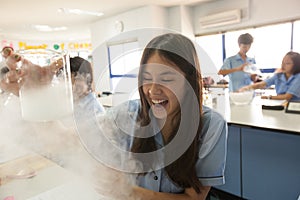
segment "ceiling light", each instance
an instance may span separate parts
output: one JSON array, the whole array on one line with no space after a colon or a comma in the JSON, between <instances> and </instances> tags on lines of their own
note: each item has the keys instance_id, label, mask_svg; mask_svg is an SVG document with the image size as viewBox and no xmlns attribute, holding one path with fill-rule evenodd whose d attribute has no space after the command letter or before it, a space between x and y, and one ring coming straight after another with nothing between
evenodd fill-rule
<instances>
[{"instance_id":1,"label":"ceiling light","mask_svg":"<svg viewBox=\"0 0 300 200\"><path fill-rule=\"evenodd\" d=\"M58 31L67 30L67 27L61 26L63 27L51 27L48 25L32 25L33 28L39 31L44 32Z\"/></svg>"},{"instance_id":2,"label":"ceiling light","mask_svg":"<svg viewBox=\"0 0 300 200\"><path fill-rule=\"evenodd\" d=\"M67 30L67 27L63 26L61 27L53 27L52 30L55 31L60 31Z\"/></svg>"},{"instance_id":3,"label":"ceiling light","mask_svg":"<svg viewBox=\"0 0 300 200\"><path fill-rule=\"evenodd\" d=\"M90 11L83 10L77 9L61 8L59 8L58 11L59 12L67 14L73 14L82 15L86 15L99 16L97 17L104 15L102 12Z\"/></svg>"}]
</instances>

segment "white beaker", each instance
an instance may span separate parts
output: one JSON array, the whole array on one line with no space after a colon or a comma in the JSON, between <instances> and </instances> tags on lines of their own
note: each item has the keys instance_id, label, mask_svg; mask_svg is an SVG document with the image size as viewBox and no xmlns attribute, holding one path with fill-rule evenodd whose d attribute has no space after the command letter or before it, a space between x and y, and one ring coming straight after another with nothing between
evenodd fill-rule
<instances>
[{"instance_id":1,"label":"white beaker","mask_svg":"<svg viewBox=\"0 0 300 200\"><path fill-rule=\"evenodd\" d=\"M26 74L23 81L24 82L20 90L20 97L22 116L24 120L37 121L48 121L60 119L73 113L73 102L71 78L69 57L66 52L57 52L53 50L43 49L30 49L28 50L22 50L18 52L23 58L23 63L21 63L21 68Z\"/></svg>"}]
</instances>

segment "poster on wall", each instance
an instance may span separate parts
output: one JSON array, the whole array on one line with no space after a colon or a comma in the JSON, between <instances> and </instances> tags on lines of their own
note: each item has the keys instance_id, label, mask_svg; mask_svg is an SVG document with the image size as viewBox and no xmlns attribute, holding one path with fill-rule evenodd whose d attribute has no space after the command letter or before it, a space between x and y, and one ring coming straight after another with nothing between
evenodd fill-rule
<instances>
[{"instance_id":1,"label":"poster on wall","mask_svg":"<svg viewBox=\"0 0 300 200\"><path fill-rule=\"evenodd\" d=\"M2 39L1 42L1 49L6 46L9 46L13 48L17 51L19 50L36 49L48 49L58 51L62 51L66 50L75 55L77 54L81 54L86 55L84 54L90 55L92 51L92 47L91 43L86 41L80 42L44 42L16 41L4 39Z\"/></svg>"}]
</instances>

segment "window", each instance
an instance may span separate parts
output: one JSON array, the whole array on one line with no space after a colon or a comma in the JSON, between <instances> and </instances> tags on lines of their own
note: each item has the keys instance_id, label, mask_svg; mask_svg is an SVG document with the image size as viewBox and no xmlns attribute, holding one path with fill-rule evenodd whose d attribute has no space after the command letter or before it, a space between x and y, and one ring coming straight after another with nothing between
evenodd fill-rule
<instances>
[{"instance_id":1,"label":"window","mask_svg":"<svg viewBox=\"0 0 300 200\"><path fill-rule=\"evenodd\" d=\"M199 37L196 38L196 41L199 46L204 50L211 59L217 69L218 70L219 70L223 63L222 54L222 34L217 34L213 35L210 35ZM200 59L200 65L202 63Z\"/></svg>"},{"instance_id":2,"label":"window","mask_svg":"<svg viewBox=\"0 0 300 200\"><path fill-rule=\"evenodd\" d=\"M254 38L253 49L255 53L255 57L257 64L257 68L280 68L281 66L282 60L285 54L290 51L291 45L291 35L292 25L293 24L289 23L267 26L255 29L253 36Z\"/></svg>"},{"instance_id":3,"label":"window","mask_svg":"<svg viewBox=\"0 0 300 200\"><path fill-rule=\"evenodd\" d=\"M137 77L139 65L141 57L142 51L139 47L138 40L134 39L130 41L121 42L110 44L108 44L109 67L111 86L111 90L114 92L129 92L137 88L131 88L137 86Z\"/></svg>"},{"instance_id":4,"label":"window","mask_svg":"<svg viewBox=\"0 0 300 200\"><path fill-rule=\"evenodd\" d=\"M293 51L295 51L299 53L300 53L300 19L299 21L295 21L294 24L293 40Z\"/></svg>"}]
</instances>

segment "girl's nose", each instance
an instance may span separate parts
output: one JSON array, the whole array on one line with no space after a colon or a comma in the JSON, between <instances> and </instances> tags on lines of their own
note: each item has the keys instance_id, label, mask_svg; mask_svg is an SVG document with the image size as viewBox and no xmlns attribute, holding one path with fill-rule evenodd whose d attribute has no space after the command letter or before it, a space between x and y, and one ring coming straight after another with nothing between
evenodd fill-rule
<instances>
[{"instance_id":1,"label":"girl's nose","mask_svg":"<svg viewBox=\"0 0 300 200\"><path fill-rule=\"evenodd\" d=\"M160 85L156 83L152 83L150 87L149 88L149 92L152 96L153 95L161 94L162 90L161 92L161 86Z\"/></svg>"}]
</instances>

